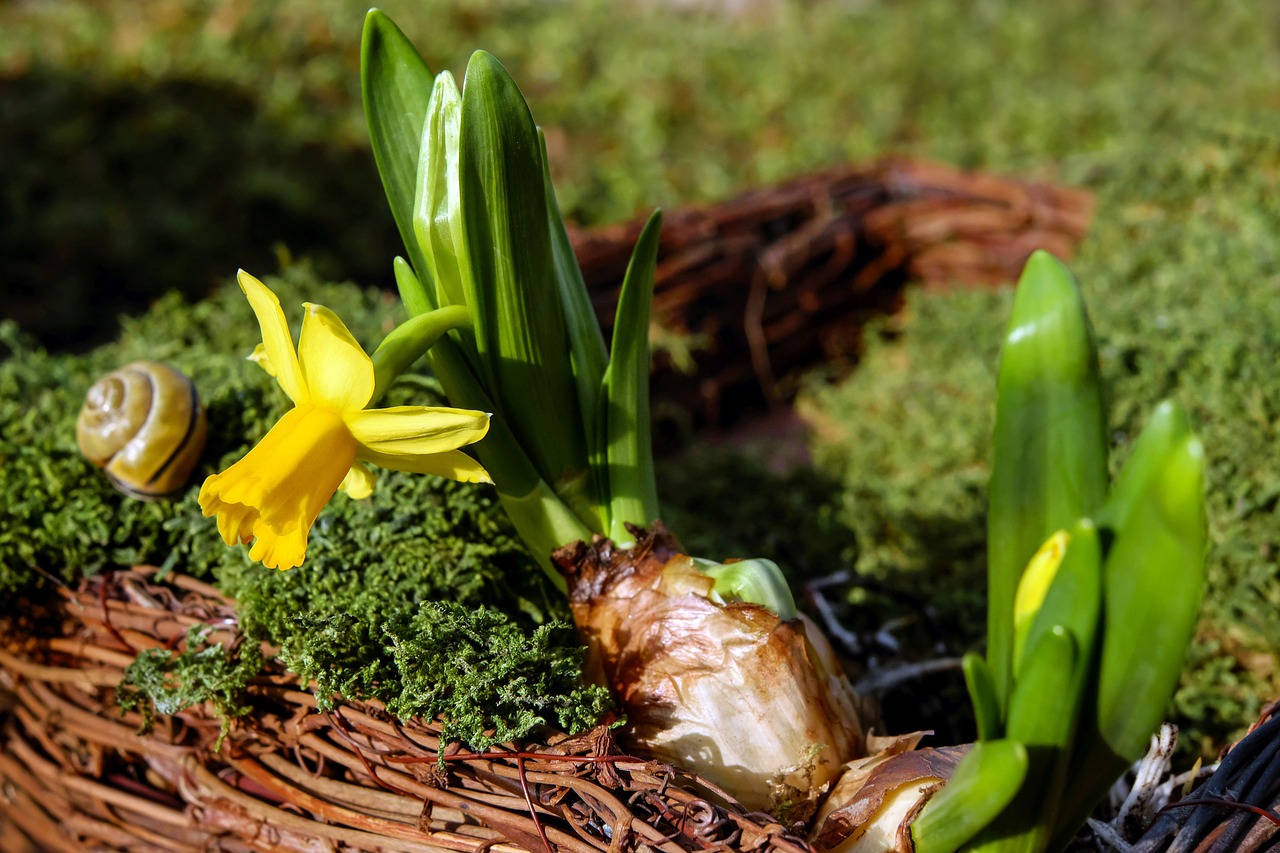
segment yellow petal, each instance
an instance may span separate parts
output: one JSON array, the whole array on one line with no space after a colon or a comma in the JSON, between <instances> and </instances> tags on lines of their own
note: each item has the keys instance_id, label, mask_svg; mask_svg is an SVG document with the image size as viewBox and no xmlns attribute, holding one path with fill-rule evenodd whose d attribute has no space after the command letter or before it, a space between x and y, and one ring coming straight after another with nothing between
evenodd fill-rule
<instances>
[{"instance_id":1,"label":"yellow petal","mask_svg":"<svg viewBox=\"0 0 1280 853\"><path fill-rule=\"evenodd\" d=\"M375 475L365 466L357 461L348 472L340 487L350 498L358 500L366 499L371 495L376 483Z\"/></svg>"},{"instance_id":2,"label":"yellow petal","mask_svg":"<svg viewBox=\"0 0 1280 853\"><path fill-rule=\"evenodd\" d=\"M275 294L260 281L241 269L237 276L237 281L245 294L258 320L262 335L265 354L273 367L277 381L288 396L299 406L311 399L297 357L284 313Z\"/></svg>"},{"instance_id":3,"label":"yellow petal","mask_svg":"<svg viewBox=\"0 0 1280 853\"><path fill-rule=\"evenodd\" d=\"M357 444L338 414L324 406L305 404L287 412L254 449L225 471L211 476L203 484L198 501L205 516L217 514L220 533L228 544L255 540L249 556L269 567L288 568L301 564L306 552L307 536L320 511L341 484L355 462Z\"/></svg>"},{"instance_id":4,"label":"yellow petal","mask_svg":"<svg viewBox=\"0 0 1280 853\"><path fill-rule=\"evenodd\" d=\"M311 303L303 303L307 310L302 327L298 350L303 374L313 400L342 412L361 410L371 399L374 388L374 369L372 361L336 314L323 306Z\"/></svg>"},{"instance_id":5,"label":"yellow petal","mask_svg":"<svg viewBox=\"0 0 1280 853\"><path fill-rule=\"evenodd\" d=\"M439 407L406 406L350 412L343 416L346 424L362 447L373 452L392 455L419 456L453 450L480 440L488 432L490 416L485 412Z\"/></svg>"},{"instance_id":6,"label":"yellow petal","mask_svg":"<svg viewBox=\"0 0 1280 853\"><path fill-rule=\"evenodd\" d=\"M305 558L309 526L305 529L296 526L281 532L269 527L262 530L256 538L250 550L250 559L260 562L267 568L288 569L301 565Z\"/></svg>"},{"instance_id":7,"label":"yellow petal","mask_svg":"<svg viewBox=\"0 0 1280 853\"><path fill-rule=\"evenodd\" d=\"M453 450L422 456L389 455L363 449L359 452L360 458L390 469L414 473L435 475L466 483L493 483L485 468L461 451Z\"/></svg>"},{"instance_id":8,"label":"yellow petal","mask_svg":"<svg viewBox=\"0 0 1280 853\"><path fill-rule=\"evenodd\" d=\"M257 364L260 367L271 377L276 377L276 371L267 352L264 344L259 343L246 359Z\"/></svg>"}]
</instances>

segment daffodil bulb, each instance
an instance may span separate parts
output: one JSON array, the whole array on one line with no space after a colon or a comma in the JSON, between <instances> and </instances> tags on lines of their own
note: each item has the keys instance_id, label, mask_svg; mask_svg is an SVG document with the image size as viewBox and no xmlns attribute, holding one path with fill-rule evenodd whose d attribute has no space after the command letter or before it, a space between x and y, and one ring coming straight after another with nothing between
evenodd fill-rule
<instances>
[{"instance_id":1,"label":"daffodil bulb","mask_svg":"<svg viewBox=\"0 0 1280 853\"><path fill-rule=\"evenodd\" d=\"M587 648L587 673L609 686L627 717L623 734L633 749L690 770L753 810L767 810L790 819L808 818L845 763L862 753L863 740L855 694L824 637L803 618L784 619L761 604L724 600L712 591L716 581L698 568L701 562L680 554L672 536L657 524L648 532L636 530L636 545L624 550L603 538L562 548L554 558L566 573L574 616Z\"/></svg>"}]
</instances>

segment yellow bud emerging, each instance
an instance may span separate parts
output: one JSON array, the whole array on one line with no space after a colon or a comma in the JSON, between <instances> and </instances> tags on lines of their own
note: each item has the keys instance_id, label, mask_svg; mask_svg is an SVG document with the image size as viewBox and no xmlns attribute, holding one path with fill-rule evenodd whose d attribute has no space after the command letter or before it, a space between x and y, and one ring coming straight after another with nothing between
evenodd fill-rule
<instances>
[{"instance_id":1,"label":"yellow bud emerging","mask_svg":"<svg viewBox=\"0 0 1280 853\"><path fill-rule=\"evenodd\" d=\"M1063 529L1048 538L1032 557L1023 573L1016 592L1014 606L1014 673L1018 671L1024 651L1025 641L1033 622L1043 603L1066 553L1070 540L1069 534Z\"/></svg>"}]
</instances>

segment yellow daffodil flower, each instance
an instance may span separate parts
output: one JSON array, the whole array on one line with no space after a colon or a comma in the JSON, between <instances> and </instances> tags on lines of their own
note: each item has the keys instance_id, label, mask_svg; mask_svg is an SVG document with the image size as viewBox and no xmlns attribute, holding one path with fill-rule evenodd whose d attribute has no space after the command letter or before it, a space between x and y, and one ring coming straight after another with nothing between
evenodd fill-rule
<instances>
[{"instance_id":1,"label":"yellow daffodil flower","mask_svg":"<svg viewBox=\"0 0 1280 853\"><path fill-rule=\"evenodd\" d=\"M218 529L227 544L254 542L249 556L269 567L285 569L301 565L305 556L308 534L320 511L340 486L354 498L367 497L373 490L373 476L362 461L401 471L439 475L464 482L492 482L485 469L458 449L482 439L488 430L490 416L483 412L449 408L408 406L366 410L375 390L374 364L332 310L305 302L306 312L296 352L281 304L273 292L257 279L241 270L237 279L258 320L264 341L253 357L272 375L295 404L247 455L224 472L207 477L198 499L205 517L217 514Z\"/></svg>"}]
</instances>

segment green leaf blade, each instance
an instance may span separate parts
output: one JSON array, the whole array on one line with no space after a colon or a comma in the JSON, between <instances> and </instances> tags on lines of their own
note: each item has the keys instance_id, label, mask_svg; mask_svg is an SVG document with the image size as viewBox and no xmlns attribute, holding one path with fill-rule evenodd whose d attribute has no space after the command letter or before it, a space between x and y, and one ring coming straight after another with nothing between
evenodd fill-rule
<instances>
[{"instance_id":1,"label":"green leaf blade","mask_svg":"<svg viewBox=\"0 0 1280 853\"><path fill-rule=\"evenodd\" d=\"M1050 534L1094 513L1105 497L1107 485L1105 411L1092 332L1077 285L1066 267L1045 251L1032 254L1020 280L1002 354L999 376L988 521L988 659L1002 707L1011 692L1014 600L1018 582L1029 559Z\"/></svg>"},{"instance_id":2,"label":"green leaf blade","mask_svg":"<svg viewBox=\"0 0 1280 853\"><path fill-rule=\"evenodd\" d=\"M1167 451L1148 480L1148 485L1115 532L1115 539L1104 568L1104 585L1107 605L1100 666L1098 708L1101 733L1115 753L1131 761L1142 755L1159 724L1180 677L1187 647L1196 628L1206 580L1207 527L1204 494L1204 450L1198 439L1188 435Z\"/></svg>"},{"instance_id":3,"label":"green leaf blade","mask_svg":"<svg viewBox=\"0 0 1280 853\"><path fill-rule=\"evenodd\" d=\"M460 189L472 283L466 298L475 319L476 350L487 385L496 392L500 416L507 419L544 480L559 489L563 483L578 483L587 473L587 452L552 259L541 158L536 130L526 102L508 72L490 55L480 50L471 57L463 87L460 150Z\"/></svg>"},{"instance_id":4,"label":"green leaf blade","mask_svg":"<svg viewBox=\"0 0 1280 853\"><path fill-rule=\"evenodd\" d=\"M546 196L548 226L551 239L552 262L570 343L570 352L578 398L584 419L583 434L591 438L596 435L595 419L599 410L599 395L608 360L608 351L585 282L562 217L552 182L544 133L539 129L538 134L543 164L543 180ZM599 497L603 504L605 494L601 490Z\"/></svg>"},{"instance_id":5,"label":"green leaf blade","mask_svg":"<svg viewBox=\"0 0 1280 853\"><path fill-rule=\"evenodd\" d=\"M990 840L978 848L1002 853L1041 853L1053 829L1058 801L1055 791L1061 784L1060 774L1069 763L1069 751L1074 734L1079 695L1072 690L1077 681L1076 675L1083 667L1076 641L1068 630L1056 625L1040 634L1031 646L1022 677L1015 682L1009 708L1008 736L1026 746L1028 761L1027 775L1018 794L990 830Z\"/></svg>"},{"instance_id":6,"label":"green leaf blade","mask_svg":"<svg viewBox=\"0 0 1280 853\"><path fill-rule=\"evenodd\" d=\"M396 224L417 275L429 285L431 272L414 236L413 216L419 146L433 83L430 69L401 30L379 9L371 9L366 16L361 45L361 85L363 105L376 164ZM434 303L423 304L417 299L405 303L410 313L421 313L436 307Z\"/></svg>"},{"instance_id":7,"label":"green leaf blade","mask_svg":"<svg viewBox=\"0 0 1280 853\"><path fill-rule=\"evenodd\" d=\"M962 657L962 669L970 699L974 708L978 740L983 741L995 740L1003 736L1003 712L995 696L993 679L985 660L979 653L969 652Z\"/></svg>"},{"instance_id":8,"label":"green leaf blade","mask_svg":"<svg viewBox=\"0 0 1280 853\"><path fill-rule=\"evenodd\" d=\"M1062 625L1077 643L1080 658L1086 661L1092 656L1101 627L1102 593L1102 546L1097 526L1090 519L1080 519L1069 531L1070 538L1067 551L1041 606L1033 621L1027 637L1027 649L1034 649L1043 635ZM1077 678L1083 678L1085 670L1081 667Z\"/></svg>"},{"instance_id":9,"label":"green leaf blade","mask_svg":"<svg viewBox=\"0 0 1280 853\"><path fill-rule=\"evenodd\" d=\"M971 840L1006 808L1021 788L1027 771L1027 751L1021 743L1010 739L977 742L960 763L944 788L931 798L910 829L917 853L952 853Z\"/></svg>"},{"instance_id":10,"label":"green leaf blade","mask_svg":"<svg viewBox=\"0 0 1280 853\"><path fill-rule=\"evenodd\" d=\"M1104 536L1112 539L1103 566L1104 613L1098 658L1097 690L1085 708L1054 843L1065 844L1116 778L1146 750L1150 737L1159 726L1182 671L1187 646L1196 626L1205 583L1206 524L1203 449L1193 434L1186 413L1171 403L1162 403L1147 422L1098 517Z\"/></svg>"},{"instance_id":11,"label":"green leaf blade","mask_svg":"<svg viewBox=\"0 0 1280 853\"><path fill-rule=\"evenodd\" d=\"M655 211L646 224L634 248L619 298L609 363L604 375L601 402L604 409L600 417L604 429L607 452L606 476L602 478L607 485L609 534L617 543L630 540L625 524L645 525L658 517L659 509L653 463L649 398L649 325L662 211Z\"/></svg>"}]
</instances>

